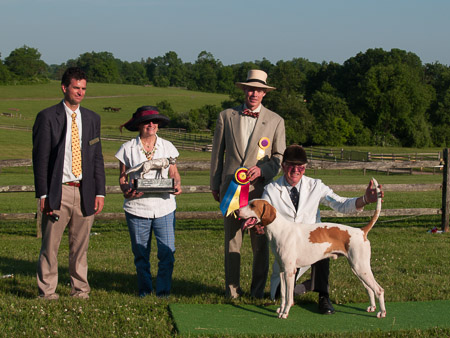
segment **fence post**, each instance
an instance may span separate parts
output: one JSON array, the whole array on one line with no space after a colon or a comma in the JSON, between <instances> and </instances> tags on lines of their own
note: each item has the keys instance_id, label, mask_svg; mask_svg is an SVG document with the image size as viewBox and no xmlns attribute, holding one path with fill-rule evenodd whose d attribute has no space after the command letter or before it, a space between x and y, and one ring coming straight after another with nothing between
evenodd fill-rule
<instances>
[{"instance_id":1,"label":"fence post","mask_svg":"<svg viewBox=\"0 0 450 338\"><path fill-rule=\"evenodd\" d=\"M449 180L450 168L448 161L449 161L449 148L446 148L443 150L444 166L442 192L442 232L449 232L450 200L450 184Z\"/></svg>"}]
</instances>

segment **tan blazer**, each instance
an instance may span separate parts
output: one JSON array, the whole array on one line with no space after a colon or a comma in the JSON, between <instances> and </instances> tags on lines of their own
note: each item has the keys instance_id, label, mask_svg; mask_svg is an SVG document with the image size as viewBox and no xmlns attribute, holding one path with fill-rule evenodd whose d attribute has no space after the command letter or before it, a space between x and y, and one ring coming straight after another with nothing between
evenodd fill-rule
<instances>
[{"instance_id":1,"label":"tan blazer","mask_svg":"<svg viewBox=\"0 0 450 338\"><path fill-rule=\"evenodd\" d=\"M262 107L253 132L248 144L248 149L246 155L242 145L243 145L241 129L242 116L240 114L244 108L244 105L225 110L219 113L215 130L211 157L210 178L210 186L211 190L220 191L221 200L222 199L237 168L242 167L249 168L256 165L262 170L262 176L253 182L250 187L250 192L249 199L257 198L261 197L264 186L272 180L278 173L280 169L283 153L286 147L284 120L277 114L267 109L263 105ZM257 162L257 155L260 148L258 144L262 137L267 137L270 141L270 145L265 151L265 156Z\"/></svg>"}]
</instances>

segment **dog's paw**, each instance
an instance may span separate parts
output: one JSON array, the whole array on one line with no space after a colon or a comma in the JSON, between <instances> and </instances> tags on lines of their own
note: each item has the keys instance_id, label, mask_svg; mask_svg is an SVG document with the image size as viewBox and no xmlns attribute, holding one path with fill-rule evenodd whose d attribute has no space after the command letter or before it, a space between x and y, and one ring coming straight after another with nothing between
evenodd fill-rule
<instances>
[{"instance_id":1,"label":"dog's paw","mask_svg":"<svg viewBox=\"0 0 450 338\"><path fill-rule=\"evenodd\" d=\"M366 311L369 312L375 312L376 308L376 306L370 306L368 307L367 307Z\"/></svg>"},{"instance_id":2,"label":"dog's paw","mask_svg":"<svg viewBox=\"0 0 450 338\"><path fill-rule=\"evenodd\" d=\"M377 318L385 318L386 316L386 311L381 311L377 313Z\"/></svg>"},{"instance_id":3,"label":"dog's paw","mask_svg":"<svg viewBox=\"0 0 450 338\"><path fill-rule=\"evenodd\" d=\"M275 311L279 314L281 313L281 307L280 307Z\"/></svg>"},{"instance_id":4,"label":"dog's paw","mask_svg":"<svg viewBox=\"0 0 450 338\"><path fill-rule=\"evenodd\" d=\"M288 317L288 313L280 313L278 317L278 318L283 319L287 319Z\"/></svg>"}]
</instances>

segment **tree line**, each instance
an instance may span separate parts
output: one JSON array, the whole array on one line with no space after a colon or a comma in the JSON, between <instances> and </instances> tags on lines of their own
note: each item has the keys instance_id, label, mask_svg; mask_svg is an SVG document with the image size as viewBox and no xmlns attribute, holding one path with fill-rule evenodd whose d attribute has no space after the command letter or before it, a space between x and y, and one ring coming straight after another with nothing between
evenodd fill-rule
<instances>
[{"instance_id":1,"label":"tree line","mask_svg":"<svg viewBox=\"0 0 450 338\"><path fill-rule=\"evenodd\" d=\"M243 93L235 87L235 82L245 80L249 69L262 69L268 73L268 83L278 89L265 96L264 105L285 118L287 142L309 145L337 146L352 145L401 146L407 147L450 146L450 67L439 63L423 64L418 56L411 52L398 49L387 51L377 48L358 53L341 64L330 62L316 63L300 58L272 63L266 59L225 66L209 52L202 51L194 63L184 63L173 50L161 56L133 62L121 61L108 52L94 52L86 53L59 65L48 65L40 59L41 55L37 49L24 46L11 52L0 64L0 85L42 83L52 79L59 80L65 69L70 66L78 66L85 70L90 82L144 85L153 85L159 87L181 87L191 90L228 94L230 98L219 106L207 106L187 112L174 112L167 101L160 102L161 110L170 116L172 125L194 131L206 129L213 130L218 111L239 104L243 101Z\"/></svg>"}]
</instances>

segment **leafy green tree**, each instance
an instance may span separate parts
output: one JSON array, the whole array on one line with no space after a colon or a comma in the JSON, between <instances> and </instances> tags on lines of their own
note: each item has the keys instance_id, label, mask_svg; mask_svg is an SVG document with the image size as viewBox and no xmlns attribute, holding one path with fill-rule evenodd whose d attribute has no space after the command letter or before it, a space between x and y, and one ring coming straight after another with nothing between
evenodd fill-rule
<instances>
[{"instance_id":1,"label":"leafy green tree","mask_svg":"<svg viewBox=\"0 0 450 338\"><path fill-rule=\"evenodd\" d=\"M199 53L197 60L191 69L192 69L191 76L192 82L188 85L193 86L187 88L194 90L198 90L208 92L217 92L218 86L218 70L222 67L222 63L218 60L214 59L214 57L211 53L204 51Z\"/></svg>"},{"instance_id":2,"label":"leafy green tree","mask_svg":"<svg viewBox=\"0 0 450 338\"><path fill-rule=\"evenodd\" d=\"M87 77L90 82L107 83L121 83L121 78L119 72L119 68L120 60L115 59L112 53L106 52L98 52L100 53L92 52L88 52L79 56L76 61L76 65L85 71Z\"/></svg>"},{"instance_id":3,"label":"leafy green tree","mask_svg":"<svg viewBox=\"0 0 450 338\"><path fill-rule=\"evenodd\" d=\"M232 93L236 90L235 84L233 70L231 66L225 66L227 67L223 67L219 68L217 76L218 78L217 88L217 92L224 93Z\"/></svg>"},{"instance_id":4,"label":"leafy green tree","mask_svg":"<svg viewBox=\"0 0 450 338\"><path fill-rule=\"evenodd\" d=\"M146 75L146 71L144 65L140 62L134 61L136 62L124 62L120 64L120 72L122 80L121 82L127 84L131 84L142 85L148 83Z\"/></svg>"},{"instance_id":5,"label":"leafy green tree","mask_svg":"<svg viewBox=\"0 0 450 338\"><path fill-rule=\"evenodd\" d=\"M314 115L315 119L314 131L312 140L314 144L331 146L354 145L364 145L370 143L370 132L364 127L359 119L351 113L345 100L329 93L317 91L313 96L310 108L311 113Z\"/></svg>"},{"instance_id":6,"label":"leafy green tree","mask_svg":"<svg viewBox=\"0 0 450 338\"><path fill-rule=\"evenodd\" d=\"M175 86L179 87L183 87L187 85L186 78L186 70L184 65L182 61L175 52L171 51L162 56L160 56L153 59L147 61L147 75L149 79L155 86L162 87Z\"/></svg>"},{"instance_id":7,"label":"leafy green tree","mask_svg":"<svg viewBox=\"0 0 450 338\"><path fill-rule=\"evenodd\" d=\"M394 145L422 147L431 145L430 126L425 114L431 102L432 90L420 80L422 74L420 70L415 71L403 63L398 64L379 65L373 67L368 71L364 80L361 85L362 90L365 94L365 106L367 110L366 125L372 126L372 131L376 137L376 142L380 145Z\"/></svg>"},{"instance_id":8,"label":"leafy green tree","mask_svg":"<svg viewBox=\"0 0 450 338\"><path fill-rule=\"evenodd\" d=\"M174 115L174 111L169 101L167 100L162 100L156 104L156 106L161 114L168 116L170 118L172 118Z\"/></svg>"},{"instance_id":9,"label":"leafy green tree","mask_svg":"<svg viewBox=\"0 0 450 338\"><path fill-rule=\"evenodd\" d=\"M5 66L2 60L0 60L0 84L4 85L10 83L12 79L12 76L6 65Z\"/></svg>"},{"instance_id":10,"label":"leafy green tree","mask_svg":"<svg viewBox=\"0 0 450 338\"><path fill-rule=\"evenodd\" d=\"M364 125L370 129L374 136L373 141L379 145L394 145L423 147L431 144L430 125L427 119L426 112L431 102L433 95L433 89L424 82L424 70L420 60L415 54L396 49L386 52L380 49L374 49L358 55L346 61L340 73L341 82L337 84L340 91L346 99L353 114L360 118Z\"/></svg>"},{"instance_id":11,"label":"leafy green tree","mask_svg":"<svg viewBox=\"0 0 450 338\"><path fill-rule=\"evenodd\" d=\"M47 70L47 66L44 61L41 60L41 55L37 49L29 47L25 45L23 47L13 50L8 57L6 57L4 63L8 69L11 74L18 80L22 82L24 81L29 82L47 82L48 80L46 76Z\"/></svg>"},{"instance_id":12,"label":"leafy green tree","mask_svg":"<svg viewBox=\"0 0 450 338\"><path fill-rule=\"evenodd\" d=\"M426 82L434 87L434 96L432 103L428 112L430 121L432 125L432 130L431 135L434 145L439 146L446 147L450 146L450 67L437 63L432 64L427 64L425 67L425 76Z\"/></svg>"}]
</instances>

